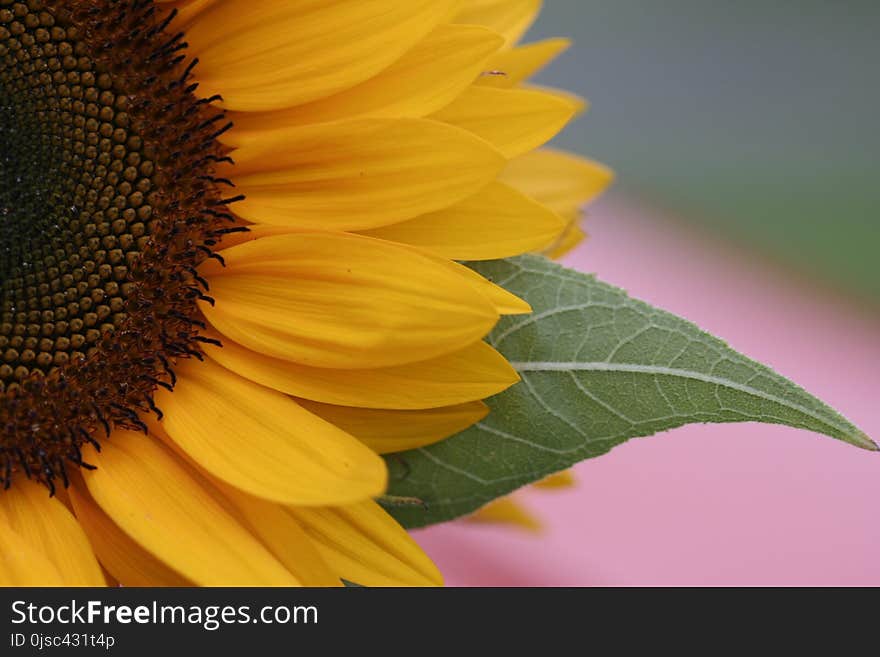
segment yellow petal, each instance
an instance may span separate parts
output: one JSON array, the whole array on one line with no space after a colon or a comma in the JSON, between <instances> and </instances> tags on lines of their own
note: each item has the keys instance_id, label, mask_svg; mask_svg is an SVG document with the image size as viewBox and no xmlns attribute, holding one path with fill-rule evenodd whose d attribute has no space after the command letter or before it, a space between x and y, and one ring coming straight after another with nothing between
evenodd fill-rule
<instances>
[{"instance_id":1,"label":"yellow petal","mask_svg":"<svg viewBox=\"0 0 880 657\"><path fill-rule=\"evenodd\" d=\"M569 105L573 109L575 118L589 109L589 102L584 98L567 90L530 83L521 85L519 89L540 93L546 96L554 97L558 100Z\"/></svg>"},{"instance_id":2,"label":"yellow petal","mask_svg":"<svg viewBox=\"0 0 880 657\"><path fill-rule=\"evenodd\" d=\"M462 128L488 141L508 158L523 154L549 141L565 126L578 110L578 105L560 95L525 89L501 89L483 86L473 86L446 107L432 115L434 119Z\"/></svg>"},{"instance_id":3,"label":"yellow petal","mask_svg":"<svg viewBox=\"0 0 880 657\"><path fill-rule=\"evenodd\" d=\"M180 587L193 586L191 582L170 568L147 551L118 527L108 515L101 510L88 493L73 486L70 490L70 496L77 516L102 564L113 577L123 586L158 587Z\"/></svg>"},{"instance_id":4,"label":"yellow petal","mask_svg":"<svg viewBox=\"0 0 880 657\"><path fill-rule=\"evenodd\" d=\"M8 527L4 522L0 521L0 586L4 587L37 586L67 586L68 583L52 562L41 550L37 549L27 540Z\"/></svg>"},{"instance_id":5,"label":"yellow petal","mask_svg":"<svg viewBox=\"0 0 880 657\"><path fill-rule=\"evenodd\" d=\"M459 23L484 25L503 35L506 39L509 46L515 44L529 28L537 17L541 9L542 4L541 0L467 0L463 8L454 19Z\"/></svg>"},{"instance_id":6,"label":"yellow petal","mask_svg":"<svg viewBox=\"0 0 880 657\"><path fill-rule=\"evenodd\" d=\"M488 524L512 525L531 532L539 532L542 526L539 520L524 507L509 497L494 500L468 517L469 521Z\"/></svg>"},{"instance_id":7,"label":"yellow petal","mask_svg":"<svg viewBox=\"0 0 880 657\"><path fill-rule=\"evenodd\" d=\"M447 24L439 26L425 39L377 76L339 94L311 103L273 112L237 112L230 115L234 128L223 136L223 141L233 145L241 145L268 132L293 126L355 118L396 117L423 117L450 103L484 70L489 58L503 44L503 39L489 29L480 26Z\"/></svg>"},{"instance_id":8,"label":"yellow petal","mask_svg":"<svg viewBox=\"0 0 880 657\"><path fill-rule=\"evenodd\" d=\"M506 315L527 314L532 312L531 306L524 300L484 277L472 269L461 264L426 251L420 251L426 256L468 281L471 286L485 297L499 314ZM409 247L415 249L419 247Z\"/></svg>"},{"instance_id":9,"label":"yellow petal","mask_svg":"<svg viewBox=\"0 0 880 657\"><path fill-rule=\"evenodd\" d=\"M88 539L76 519L62 502L50 496L46 488L34 482L19 478L10 489L0 492L0 524L8 527L25 541L35 553L39 552L51 562L67 586L105 586L105 581Z\"/></svg>"},{"instance_id":10,"label":"yellow petal","mask_svg":"<svg viewBox=\"0 0 880 657\"><path fill-rule=\"evenodd\" d=\"M578 246L587 236L578 224L580 217L575 214L571 220L568 227L562 235L542 250L543 254L550 258L557 259L561 258Z\"/></svg>"},{"instance_id":11,"label":"yellow petal","mask_svg":"<svg viewBox=\"0 0 880 657\"><path fill-rule=\"evenodd\" d=\"M326 230L355 230L372 228L401 221L449 206L475 193L494 179L504 166L504 157L488 143L465 130L427 119L358 119L349 121L275 130L250 140L232 155L237 163L219 174L234 177L238 189L246 198L234 206L237 214L253 222Z\"/></svg>"},{"instance_id":12,"label":"yellow petal","mask_svg":"<svg viewBox=\"0 0 880 657\"><path fill-rule=\"evenodd\" d=\"M223 251L227 266L203 268L217 307L202 304L203 313L217 329L239 343L261 353L306 365L344 369L393 366L427 359L456 351L485 336L499 318L492 304L462 276L408 248L377 239L350 234L313 232L274 236L248 242Z\"/></svg>"},{"instance_id":13,"label":"yellow petal","mask_svg":"<svg viewBox=\"0 0 880 657\"><path fill-rule=\"evenodd\" d=\"M314 368L267 356L250 350L219 334L208 334L222 340L224 347L204 346L210 357L231 370L258 383L295 396L327 403L368 408L409 409L413 410L453 405L485 398L502 391L518 381L518 375L500 354L482 341L478 341L462 350L433 359L395 367L351 370Z\"/></svg>"},{"instance_id":14,"label":"yellow petal","mask_svg":"<svg viewBox=\"0 0 880 657\"><path fill-rule=\"evenodd\" d=\"M484 403L477 401L459 405L415 411L367 409L319 403L300 399L299 403L307 409L356 437L378 453L393 453L425 446L437 442L462 431L485 417L488 413L488 408Z\"/></svg>"},{"instance_id":15,"label":"yellow petal","mask_svg":"<svg viewBox=\"0 0 880 657\"><path fill-rule=\"evenodd\" d=\"M604 165L557 150L547 148L528 153L512 160L501 174L500 179L525 193L563 217L569 216L604 191L613 179L613 173Z\"/></svg>"},{"instance_id":16,"label":"yellow petal","mask_svg":"<svg viewBox=\"0 0 880 657\"><path fill-rule=\"evenodd\" d=\"M531 308L528 303L499 286L491 282L471 269L430 251L402 242L397 242L400 247L409 248L439 265L464 278L493 305L497 313L502 315L515 314L522 314L531 312ZM255 224L248 226L249 231L237 233L227 236L224 240L221 248L226 249L248 242L266 237L306 232L292 227L288 227Z\"/></svg>"},{"instance_id":17,"label":"yellow petal","mask_svg":"<svg viewBox=\"0 0 880 657\"><path fill-rule=\"evenodd\" d=\"M155 403L163 412L162 428L187 455L213 476L255 496L291 504L340 504L377 496L384 492L387 481L385 463L370 450L345 432L307 411L287 396L244 378L210 360L182 363L176 368L177 382L173 393L163 389L156 392Z\"/></svg>"},{"instance_id":18,"label":"yellow petal","mask_svg":"<svg viewBox=\"0 0 880 657\"><path fill-rule=\"evenodd\" d=\"M442 577L432 562L404 529L375 502L366 501L355 505L331 508L290 508L291 512L314 542L319 552L327 563L346 580L365 586L429 586L442 584Z\"/></svg>"},{"instance_id":19,"label":"yellow petal","mask_svg":"<svg viewBox=\"0 0 880 657\"><path fill-rule=\"evenodd\" d=\"M278 560L306 586L336 587L342 585L339 575L330 568L319 554L312 541L301 527L293 516L284 506L250 496L218 481L217 486L229 503L235 507L251 531L271 550Z\"/></svg>"},{"instance_id":20,"label":"yellow petal","mask_svg":"<svg viewBox=\"0 0 880 657\"><path fill-rule=\"evenodd\" d=\"M556 57L570 47L572 41L562 38L553 38L499 52L492 56L488 64L486 74L482 75L476 83L480 85L507 88L513 87L529 78L538 72Z\"/></svg>"},{"instance_id":21,"label":"yellow petal","mask_svg":"<svg viewBox=\"0 0 880 657\"><path fill-rule=\"evenodd\" d=\"M549 489L563 489L570 488L576 485L576 480L571 470L564 470L549 476L535 483L534 486L538 488Z\"/></svg>"},{"instance_id":22,"label":"yellow petal","mask_svg":"<svg viewBox=\"0 0 880 657\"><path fill-rule=\"evenodd\" d=\"M198 585L247 585L260 586L273 585L294 586L300 584L266 548L233 518L199 482L188 467L153 439L133 432L118 431L104 444L100 455L87 447L88 460L99 467L83 473L86 484L94 500L127 535L167 565Z\"/></svg>"},{"instance_id":23,"label":"yellow petal","mask_svg":"<svg viewBox=\"0 0 880 657\"><path fill-rule=\"evenodd\" d=\"M422 247L444 257L459 260L479 260L505 258L541 248L556 239L566 227L566 222L556 214L509 186L496 181L477 194L449 208L401 223L372 230L365 234L388 240L402 242Z\"/></svg>"},{"instance_id":24,"label":"yellow petal","mask_svg":"<svg viewBox=\"0 0 880 657\"><path fill-rule=\"evenodd\" d=\"M190 52L201 60L196 72L202 95L222 94L224 107L237 110L260 111L283 108L316 100L354 86L372 77L390 65L432 31L454 8L456 0L331 0L320 2L313 0L227 0L215 3L203 10L187 29L186 36Z\"/></svg>"}]
</instances>

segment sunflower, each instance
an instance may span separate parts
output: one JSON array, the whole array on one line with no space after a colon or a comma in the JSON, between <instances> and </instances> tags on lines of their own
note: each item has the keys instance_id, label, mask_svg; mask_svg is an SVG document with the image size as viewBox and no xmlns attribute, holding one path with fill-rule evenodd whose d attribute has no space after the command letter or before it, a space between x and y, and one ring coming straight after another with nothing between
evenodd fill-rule
<instances>
[{"instance_id":1,"label":"sunflower","mask_svg":"<svg viewBox=\"0 0 880 657\"><path fill-rule=\"evenodd\" d=\"M578 240L577 209L609 183L604 167L554 150L537 150L585 106L567 93L526 86L523 81L566 47L564 39L516 45L541 8L538 0L0 0L0 281L3 287L0 332L0 583L41 585L338 585L344 580L370 586L440 584L438 569L375 500L386 491L387 473L381 454L429 444L461 431L487 414L482 400L518 381L505 359L481 340L501 315L529 312L528 305L457 262L565 249Z\"/></svg>"}]
</instances>

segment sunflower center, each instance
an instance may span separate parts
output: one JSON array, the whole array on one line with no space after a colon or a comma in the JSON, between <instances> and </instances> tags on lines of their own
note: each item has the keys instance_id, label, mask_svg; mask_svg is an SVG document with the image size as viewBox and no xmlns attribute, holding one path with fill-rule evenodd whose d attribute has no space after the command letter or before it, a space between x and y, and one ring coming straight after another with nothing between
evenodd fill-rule
<instances>
[{"instance_id":1,"label":"sunflower center","mask_svg":"<svg viewBox=\"0 0 880 657\"><path fill-rule=\"evenodd\" d=\"M83 464L80 446L110 432L112 427L145 428L143 414L156 410L151 399L157 385L173 386L172 366L176 358L200 355L196 299L205 297L205 285L195 267L211 253L229 217L219 183L211 174L213 165L225 158L215 136L225 123L223 115L195 97L180 35L167 33L168 15L146 0L15 1L0 0L0 357L0 481L8 486L16 471L41 480L52 488L58 476L66 483L66 463Z\"/></svg>"},{"instance_id":2,"label":"sunflower center","mask_svg":"<svg viewBox=\"0 0 880 657\"><path fill-rule=\"evenodd\" d=\"M55 22L44 16L45 27L22 32L22 27L39 19L29 12L16 22L14 11L0 10L6 54L0 72L0 135L4 148L0 161L0 281L0 312L3 318L0 327L0 383L5 388L35 372L46 374L53 368L93 353L103 331L112 331L124 319L123 285L128 275L127 262L137 256L137 236L145 234L143 222L151 211L142 194L151 190L151 180L132 164L151 166L127 134L127 114L109 87L109 76L97 76L90 58L75 56L79 44L68 29L51 29Z\"/></svg>"}]
</instances>

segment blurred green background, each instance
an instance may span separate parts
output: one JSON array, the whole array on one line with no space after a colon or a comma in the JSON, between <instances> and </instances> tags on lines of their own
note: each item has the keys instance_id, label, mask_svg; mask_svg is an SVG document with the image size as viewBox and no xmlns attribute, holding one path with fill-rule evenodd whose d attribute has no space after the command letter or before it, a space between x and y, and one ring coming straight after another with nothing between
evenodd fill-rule
<instances>
[{"instance_id":1,"label":"blurred green background","mask_svg":"<svg viewBox=\"0 0 880 657\"><path fill-rule=\"evenodd\" d=\"M612 166L618 172L617 192L639 197L716 233L744 242L825 281L880 304L880 46L880 0L606 0L545 0L544 12L526 40L563 35L572 37L576 45L536 79L539 83L569 88L592 101L590 112L566 130L555 143L589 155Z\"/></svg>"}]
</instances>

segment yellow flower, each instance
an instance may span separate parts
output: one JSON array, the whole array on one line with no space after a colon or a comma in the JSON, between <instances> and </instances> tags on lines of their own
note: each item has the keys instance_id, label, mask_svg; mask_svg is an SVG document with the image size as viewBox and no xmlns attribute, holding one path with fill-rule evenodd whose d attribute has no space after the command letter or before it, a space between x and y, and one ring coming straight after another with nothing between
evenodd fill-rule
<instances>
[{"instance_id":1,"label":"yellow flower","mask_svg":"<svg viewBox=\"0 0 880 657\"><path fill-rule=\"evenodd\" d=\"M373 501L386 490L386 469L379 455L425 445L457 433L486 415L483 400L518 380L505 359L481 340L502 314L529 312L528 305L456 262L567 248L577 239L577 209L610 182L602 166L541 147L583 107L565 93L529 87L523 81L566 47L564 40L516 45L540 9L538 0L127 0L0 0L0 279L3 283L0 334L0 481L0 583L55 585L338 585L343 579L365 585L436 584L441 575L404 530Z\"/></svg>"}]
</instances>

